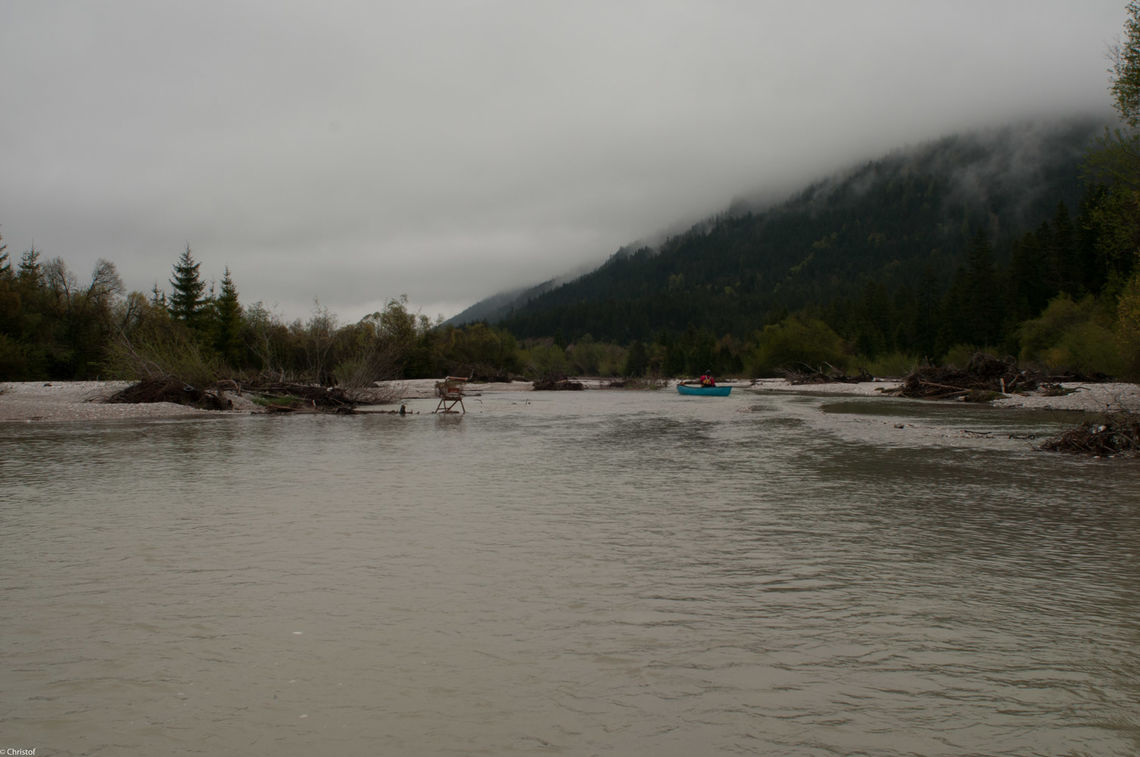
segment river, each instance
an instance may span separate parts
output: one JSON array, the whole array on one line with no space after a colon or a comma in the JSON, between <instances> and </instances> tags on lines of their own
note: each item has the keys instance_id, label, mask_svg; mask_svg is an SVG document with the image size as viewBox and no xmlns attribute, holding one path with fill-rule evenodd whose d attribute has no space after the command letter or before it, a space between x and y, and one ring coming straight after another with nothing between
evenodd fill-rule
<instances>
[{"instance_id":1,"label":"river","mask_svg":"<svg viewBox=\"0 0 1140 757\"><path fill-rule=\"evenodd\" d=\"M894 401L736 392L729 398L688 398L665 392L490 393L468 399L466 417L432 416L433 401L412 401L409 415L246 417L91 424L6 424L0 435L0 749L36 749L36 755L720 755L1135 755L1140 752L1140 467L1135 460L1094 460L1037 452L1033 445L1068 422L1052 415Z\"/></svg>"}]
</instances>

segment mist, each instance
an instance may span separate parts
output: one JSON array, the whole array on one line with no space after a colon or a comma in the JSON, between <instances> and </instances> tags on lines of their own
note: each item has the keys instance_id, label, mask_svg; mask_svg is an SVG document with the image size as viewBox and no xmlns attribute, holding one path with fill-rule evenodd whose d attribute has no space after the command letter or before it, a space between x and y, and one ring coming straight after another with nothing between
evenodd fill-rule
<instances>
[{"instance_id":1,"label":"mist","mask_svg":"<svg viewBox=\"0 0 1140 757\"><path fill-rule=\"evenodd\" d=\"M0 5L0 166L0 231L13 259L34 246L46 258L61 257L78 276L86 276L99 257L114 261L128 289L165 288L178 255L189 244L206 279L219 279L228 265L244 303L260 302L287 319L306 317L318 302L347 323L403 294L424 314L449 316L484 297L600 261L623 245L719 212L742 196L778 196L851 164L959 131L1085 113L1110 114L1108 56L1124 21L1124 2L1011 1L756 3L653 2L552 4L521 2L423 4L391 3L209 2L180 6L121 0L94 4L16 0Z\"/></svg>"}]
</instances>

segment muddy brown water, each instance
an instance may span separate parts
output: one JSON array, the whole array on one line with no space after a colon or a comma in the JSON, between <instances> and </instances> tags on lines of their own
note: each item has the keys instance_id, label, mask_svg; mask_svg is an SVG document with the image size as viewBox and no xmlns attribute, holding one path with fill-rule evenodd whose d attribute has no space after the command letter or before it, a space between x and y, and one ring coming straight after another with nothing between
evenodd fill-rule
<instances>
[{"instance_id":1,"label":"muddy brown water","mask_svg":"<svg viewBox=\"0 0 1140 757\"><path fill-rule=\"evenodd\" d=\"M91 424L7 424L0 428L0 748L35 748L38 755L272 754L501 755L505 754L1136 755L1140 740L1140 464L1066 457L1034 451L1034 440L1063 427L1065 417L893 402L737 392L727 399L683 397L667 392L491 393L468 399L466 417L431 417L432 401L412 401L409 415L258 417Z\"/></svg>"}]
</instances>

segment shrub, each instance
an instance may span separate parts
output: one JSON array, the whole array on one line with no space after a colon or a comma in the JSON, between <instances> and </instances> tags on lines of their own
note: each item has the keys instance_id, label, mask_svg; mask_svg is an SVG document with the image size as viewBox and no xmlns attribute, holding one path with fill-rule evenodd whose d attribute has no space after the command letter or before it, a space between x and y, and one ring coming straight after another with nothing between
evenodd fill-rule
<instances>
[{"instance_id":1,"label":"shrub","mask_svg":"<svg viewBox=\"0 0 1140 757\"><path fill-rule=\"evenodd\" d=\"M172 377L195 387L204 387L214 384L221 376L221 367L217 356L201 348L188 329L181 324L168 322L159 327L146 327L138 329L129 337L123 334L110 346L107 366L112 374L121 378L138 380L165 377Z\"/></svg>"},{"instance_id":2,"label":"shrub","mask_svg":"<svg viewBox=\"0 0 1140 757\"><path fill-rule=\"evenodd\" d=\"M796 316L790 316L779 323L765 327L758 337L758 345L749 359L747 369L751 376L771 376L789 368L807 366L814 369L827 363L843 371L849 361L842 338L822 321L817 319L802 319Z\"/></svg>"},{"instance_id":3,"label":"shrub","mask_svg":"<svg viewBox=\"0 0 1140 757\"><path fill-rule=\"evenodd\" d=\"M970 363L974 355L980 351L980 348L975 345L965 344L956 344L950 348L941 360L941 364L946 367L961 370L965 370Z\"/></svg>"},{"instance_id":4,"label":"shrub","mask_svg":"<svg viewBox=\"0 0 1140 757\"><path fill-rule=\"evenodd\" d=\"M1018 329L1018 338L1020 345L1020 360L1027 362L1042 362L1046 353L1060 342L1063 335L1070 328L1089 321L1091 317L1091 300L1087 299L1078 304L1066 294L1061 294L1050 301L1039 317L1023 322Z\"/></svg>"},{"instance_id":5,"label":"shrub","mask_svg":"<svg viewBox=\"0 0 1140 757\"><path fill-rule=\"evenodd\" d=\"M1018 329L1021 361L1038 363L1053 371L1074 371L1088 375L1098 374L1116 375L1125 368L1118 340L1112 329L1109 316L1095 299L1087 297L1075 302L1068 295L1062 294L1052 300L1039 317L1024 322Z\"/></svg>"},{"instance_id":6,"label":"shrub","mask_svg":"<svg viewBox=\"0 0 1140 757\"><path fill-rule=\"evenodd\" d=\"M877 377L903 377L915 370L919 362L917 358L901 352L894 352L882 355L875 359L861 362L869 373Z\"/></svg>"},{"instance_id":7,"label":"shrub","mask_svg":"<svg viewBox=\"0 0 1140 757\"><path fill-rule=\"evenodd\" d=\"M1060 371L1071 370L1086 375L1105 374L1111 376L1121 373L1123 365L1115 336L1111 330L1097 323L1087 322L1073 325L1061 336L1060 343L1045 351L1043 356L1045 365L1051 369Z\"/></svg>"},{"instance_id":8,"label":"shrub","mask_svg":"<svg viewBox=\"0 0 1140 757\"><path fill-rule=\"evenodd\" d=\"M1140 381L1140 274L1135 274L1125 286L1118 300L1116 329L1121 355L1122 374L1131 380Z\"/></svg>"}]
</instances>

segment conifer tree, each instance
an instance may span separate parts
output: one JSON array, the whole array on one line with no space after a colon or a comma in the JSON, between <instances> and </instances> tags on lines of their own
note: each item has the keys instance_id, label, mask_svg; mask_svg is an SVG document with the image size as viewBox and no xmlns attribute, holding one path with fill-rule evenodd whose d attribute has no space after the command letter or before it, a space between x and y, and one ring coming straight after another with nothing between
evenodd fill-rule
<instances>
[{"instance_id":1,"label":"conifer tree","mask_svg":"<svg viewBox=\"0 0 1140 757\"><path fill-rule=\"evenodd\" d=\"M167 309L167 300L165 292L158 287L157 282L155 282L152 288L150 304L157 308Z\"/></svg>"},{"instance_id":2,"label":"conifer tree","mask_svg":"<svg viewBox=\"0 0 1140 757\"><path fill-rule=\"evenodd\" d=\"M1094 216L1098 225L1109 233L1104 236L1113 248L1110 253L1134 258L1140 245L1140 237L1135 220L1140 211L1140 0L1134 0L1127 5L1127 16L1124 28L1126 38L1112 49L1114 79L1111 88L1115 108L1125 126L1104 138L1101 149L1093 154L1091 164L1100 176L1109 186L1109 192L1101 199L1099 210Z\"/></svg>"},{"instance_id":3,"label":"conifer tree","mask_svg":"<svg viewBox=\"0 0 1140 757\"><path fill-rule=\"evenodd\" d=\"M1126 5L1127 15L1124 27L1126 39L1114 49L1113 73L1115 77L1111 90L1113 94L1117 110L1126 123L1133 128L1140 128L1140 2L1133 0Z\"/></svg>"},{"instance_id":4,"label":"conifer tree","mask_svg":"<svg viewBox=\"0 0 1140 757\"><path fill-rule=\"evenodd\" d=\"M908 348L917 351L923 359L935 358L938 344L939 322L941 315L941 304L940 300L942 287L932 266L928 264L923 272L916 295L916 318L914 328L914 342Z\"/></svg>"},{"instance_id":5,"label":"conifer tree","mask_svg":"<svg viewBox=\"0 0 1140 757\"><path fill-rule=\"evenodd\" d=\"M200 279L199 272L200 263L194 260L189 245L188 245L173 268L174 277L170 281L172 291L169 300L169 311L175 319L184 323L193 329L199 329L202 324L202 318L206 303L204 295L206 284Z\"/></svg>"},{"instance_id":6,"label":"conifer tree","mask_svg":"<svg viewBox=\"0 0 1140 757\"><path fill-rule=\"evenodd\" d=\"M645 345L640 341L634 341L629 349L623 372L625 376L636 377L644 376L648 368L649 358Z\"/></svg>"},{"instance_id":7,"label":"conifer tree","mask_svg":"<svg viewBox=\"0 0 1140 757\"><path fill-rule=\"evenodd\" d=\"M242 313L237 290L227 266L224 270L220 293L214 301L215 330L214 339L214 348L230 367L238 367L242 361L242 343L241 339Z\"/></svg>"},{"instance_id":8,"label":"conifer tree","mask_svg":"<svg viewBox=\"0 0 1140 757\"><path fill-rule=\"evenodd\" d=\"M40 253L34 247L24 252L20 261L17 275L21 282L27 286L35 288L40 286L43 282L43 274L42 267L39 261Z\"/></svg>"},{"instance_id":9,"label":"conifer tree","mask_svg":"<svg viewBox=\"0 0 1140 757\"><path fill-rule=\"evenodd\" d=\"M14 287L15 276L12 271L5 244L0 236L0 375L6 375L10 372L6 368L16 362L18 349L8 337L17 336L16 324L21 311L19 296Z\"/></svg>"},{"instance_id":10,"label":"conifer tree","mask_svg":"<svg viewBox=\"0 0 1140 757\"><path fill-rule=\"evenodd\" d=\"M966 278L966 310L964 321L969 327L973 343L993 347L1001 340L1003 303L994 261L994 252L989 240L985 235L979 234L974 238L967 255Z\"/></svg>"},{"instance_id":11,"label":"conifer tree","mask_svg":"<svg viewBox=\"0 0 1140 757\"><path fill-rule=\"evenodd\" d=\"M1068 294L1077 299L1083 292L1076 251L1076 232L1064 203L1059 203L1053 219L1052 233L1046 240L1047 247L1050 295L1061 292Z\"/></svg>"},{"instance_id":12,"label":"conifer tree","mask_svg":"<svg viewBox=\"0 0 1140 757\"><path fill-rule=\"evenodd\" d=\"M1123 261L1118 270L1125 275L1132 273L1119 298L1117 332L1128 373L1134 378L1140 378L1140 295L1140 194L1140 1L1132 0L1127 6L1124 41L1115 48L1113 92L1116 109L1128 128L1127 132L1117 132L1114 140L1109 140L1098 161L1102 167L1107 166L1115 183L1100 208L1100 213L1094 216L1110 241L1109 258Z\"/></svg>"}]
</instances>

